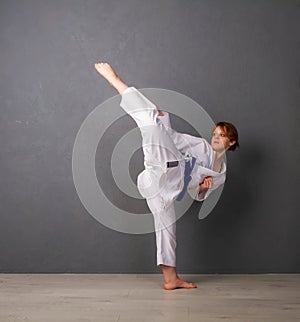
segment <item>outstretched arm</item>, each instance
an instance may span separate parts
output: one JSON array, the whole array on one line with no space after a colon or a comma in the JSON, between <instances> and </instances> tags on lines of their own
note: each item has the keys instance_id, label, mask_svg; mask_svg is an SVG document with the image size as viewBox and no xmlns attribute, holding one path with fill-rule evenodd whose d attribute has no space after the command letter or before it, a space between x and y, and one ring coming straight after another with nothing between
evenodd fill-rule
<instances>
[{"instance_id":1,"label":"outstretched arm","mask_svg":"<svg viewBox=\"0 0 300 322\"><path fill-rule=\"evenodd\" d=\"M110 84L112 86L122 95L125 89L129 86L125 84L116 73L112 67L107 63L97 63L96 62L95 67L99 74L103 76Z\"/></svg>"}]
</instances>

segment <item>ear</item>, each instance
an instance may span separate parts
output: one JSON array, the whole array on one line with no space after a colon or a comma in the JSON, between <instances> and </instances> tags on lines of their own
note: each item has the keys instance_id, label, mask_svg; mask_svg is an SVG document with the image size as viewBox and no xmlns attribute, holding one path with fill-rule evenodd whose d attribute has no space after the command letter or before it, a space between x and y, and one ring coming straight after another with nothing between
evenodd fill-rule
<instances>
[{"instance_id":1,"label":"ear","mask_svg":"<svg viewBox=\"0 0 300 322\"><path fill-rule=\"evenodd\" d=\"M233 140L229 142L230 147L231 146L235 144L236 142L237 141Z\"/></svg>"}]
</instances>

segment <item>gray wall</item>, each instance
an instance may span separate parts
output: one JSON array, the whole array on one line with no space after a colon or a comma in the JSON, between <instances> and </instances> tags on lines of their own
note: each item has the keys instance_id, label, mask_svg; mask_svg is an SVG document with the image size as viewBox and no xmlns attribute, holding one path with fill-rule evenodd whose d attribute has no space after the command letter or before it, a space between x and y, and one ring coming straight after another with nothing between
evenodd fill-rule
<instances>
[{"instance_id":1,"label":"gray wall","mask_svg":"<svg viewBox=\"0 0 300 322\"><path fill-rule=\"evenodd\" d=\"M228 154L228 178L220 200L210 215L205 220L198 220L197 216L201 203L194 202L189 211L177 222L177 255L178 271L186 273L241 273L300 272L299 235L299 209L297 199L299 195L299 132L296 127L299 120L299 21L300 1L261 0L143 1L137 0L113 1L79 0L48 1L32 0L22 1L2 0L0 4L0 75L1 114L0 118L1 168L0 272L51 272L116 273L157 272L154 234L132 235L114 231L101 224L87 212L77 195L72 176L72 151L76 135L83 122L92 109L117 93L94 71L93 63L108 60L126 82L139 88L152 87L170 89L188 96L203 106L215 121L226 120L235 124L240 132L240 150ZM97 174L107 193L133 208L135 201L120 193L107 173L107 166L113 144L134 125L130 117L125 117L105 134L97 153L96 162ZM132 162L136 171L142 168L141 150ZM174 127L189 132L189 127L174 118Z\"/></svg>"}]
</instances>

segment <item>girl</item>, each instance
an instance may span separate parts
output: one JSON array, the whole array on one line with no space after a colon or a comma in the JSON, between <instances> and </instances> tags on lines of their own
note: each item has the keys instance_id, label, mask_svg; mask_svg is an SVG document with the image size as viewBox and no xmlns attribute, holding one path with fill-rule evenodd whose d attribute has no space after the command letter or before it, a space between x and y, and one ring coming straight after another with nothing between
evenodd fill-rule
<instances>
[{"instance_id":1,"label":"girl","mask_svg":"<svg viewBox=\"0 0 300 322\"><path fill-rule=\"evenodd\" d=\"M187 191L194 200L201 201L207 198L211 192L225 182L226 174L226 165L224 161L224 156L228 150L233 151L239 146L237 129L229 122L220 122L216 124L210 145L205 139L177 132L171 128L169 114L162 111L134 87L130 87L124 83L108 63L101 62L94 65L96 69L118 92L122 97L120 105L135 121L140 129L143 141L143 149L145 170L140 173L137 180L138 190L145 199L153 215L156 234L157 258L157 266L161 266L164 276L164 289L171 290L178 288L197 288L195 284L181 280L176 272L176 221L174 207L174 200L181 200Z\"/></svg>"}]
</instances>

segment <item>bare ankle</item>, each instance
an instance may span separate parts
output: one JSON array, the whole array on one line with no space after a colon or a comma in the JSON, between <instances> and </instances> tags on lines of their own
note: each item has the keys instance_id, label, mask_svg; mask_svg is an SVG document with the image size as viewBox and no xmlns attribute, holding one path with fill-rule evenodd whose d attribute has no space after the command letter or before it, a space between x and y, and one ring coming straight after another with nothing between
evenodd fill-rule
<instances>
[{"instance_id":1,"label":"bare ankle","mask_svg":"<svg viewBox=\"0 0 300 322\"><path fill-rule=\"evenodd\" d=\"M159 265L161 266L163 272L165 283L171 283L175 281L176 281L177 277L176 271L176 267L164 265L164 264Z\"/></svg>"}]
</instances>

